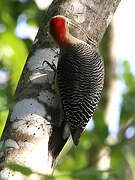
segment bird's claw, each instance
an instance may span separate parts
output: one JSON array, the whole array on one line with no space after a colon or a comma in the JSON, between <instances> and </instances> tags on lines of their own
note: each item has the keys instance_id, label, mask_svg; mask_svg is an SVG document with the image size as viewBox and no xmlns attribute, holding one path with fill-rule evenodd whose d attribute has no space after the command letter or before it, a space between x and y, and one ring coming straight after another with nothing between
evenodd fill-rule
<instances>
[{"instance_id":1,"label":"bird's claw","mask_svg":"<svg viewBox=\"0 0 135 180\"><path fill-rule=\"evenodd\" d=\"M58 71L56 70L56 66L53 59L52 64L46 60L44 61L43 61L42 65L44 65L44 63L48 63L47 64L54 72Z\"/></svg>"}]
</instances>

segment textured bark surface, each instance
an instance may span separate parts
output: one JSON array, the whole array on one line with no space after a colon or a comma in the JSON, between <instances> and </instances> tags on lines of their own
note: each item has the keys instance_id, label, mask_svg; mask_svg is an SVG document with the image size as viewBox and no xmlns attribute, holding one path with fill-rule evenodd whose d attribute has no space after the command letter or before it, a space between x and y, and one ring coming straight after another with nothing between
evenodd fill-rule
<instances>
[{"instance_id":1,"label":"textured bark surface","mask_svg":"<svg viewBox=\"0 0 135 180\"><path fill-rule=\"evenodd\" d=\"M52 157L48 155L48 140L51 133L53 123L58 124L61 118L61 113L60 99L55 90L54 77L54 71L44 62L48 60L51 64L53 60L57 65L59 50L48 32L48 24L49 20L52 16L60 14L65 16L72 20L80 29L73 26L70 29L72 35L91 44L93 48L98 47L100 42L107 27L112 19L114 13L120 1L121 0L54 0L42 22L29 55L16 91L14 100L15 104L14 108L10 112L3 135L4 144L3 149L0 155L0 162L2 167L4 162L12 162L12 161L31 168L35 172L46 174L51 174L55 168L51 166L52 162ZM20 173L13 172L5 168L1 170L1 176L10 179L25 179Z\"/></svg>"}]
</instances>

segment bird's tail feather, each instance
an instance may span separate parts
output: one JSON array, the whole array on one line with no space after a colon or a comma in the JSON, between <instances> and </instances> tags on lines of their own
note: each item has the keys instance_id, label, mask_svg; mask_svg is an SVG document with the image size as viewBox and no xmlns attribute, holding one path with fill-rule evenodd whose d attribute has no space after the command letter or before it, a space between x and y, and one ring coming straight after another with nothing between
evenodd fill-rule
<instances>
[{"instance_id":1,"label":"bird's tail feather","mask_svg":"<svg viewBox=\"0 0 135 180\"><path fill-rule=\"evenodd\" d=\"M52 133L49 139L48 146L48 152L49 154L52 158L52 166L54 165L57 158L60 153L61 152L69 137L68 136L65 140L63 137L63 133L65 125L64 121L60 127L58 127L54 126L52 130Z\"/></svg>"},{"instance_id":2,"label":"bird's tail feather","mask_svg":"<svg viewBox=\"0 0 135 180\"><path fill-rule=\"evenodd\" d=\"M76 129L70 129L73 141L73 142L76 147L79 143L79 140L82 133L84 129L83 128L80 128Z\"/></svg>"}]
</instances>

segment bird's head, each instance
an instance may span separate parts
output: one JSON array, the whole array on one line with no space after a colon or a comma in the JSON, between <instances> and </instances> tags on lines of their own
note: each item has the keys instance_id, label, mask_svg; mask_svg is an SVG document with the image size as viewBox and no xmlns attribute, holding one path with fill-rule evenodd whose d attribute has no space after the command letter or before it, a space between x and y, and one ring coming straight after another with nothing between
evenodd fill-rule
<instances>
[{"instance_id":1,"label":"bird's head","mask_svg":"<svg viewBox=\"0 0 135 180\"><path fill-rule=\"evenodd\" d=\"M63 16L57 15L59 16L54 16L50 21L50 27L49 25L50 30L50 34L51 34L53 38L58 44L65 43L68 32L69 34L69 29L68 24L69 22L67 18Z\"/></svg>"}]
</instances>

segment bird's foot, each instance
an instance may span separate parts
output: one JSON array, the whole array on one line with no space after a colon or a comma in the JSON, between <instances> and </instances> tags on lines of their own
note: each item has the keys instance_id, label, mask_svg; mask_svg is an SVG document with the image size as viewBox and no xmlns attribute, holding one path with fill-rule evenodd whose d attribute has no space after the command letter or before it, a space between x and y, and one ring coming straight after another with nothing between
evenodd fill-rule
<instances>
[{"instance_id":1,"label":"bird's foot","mask_svg":"<svg viewBox=\"0 0 135 180\"><path fill-rule=\"evenodd\" d=\"M44 65L44 63L48 63L47 64L55 73L57 71L56 66L53 59L52 64L46 60L44 61L43 61L42 65Z\"/></svg>"}]
</instances>

